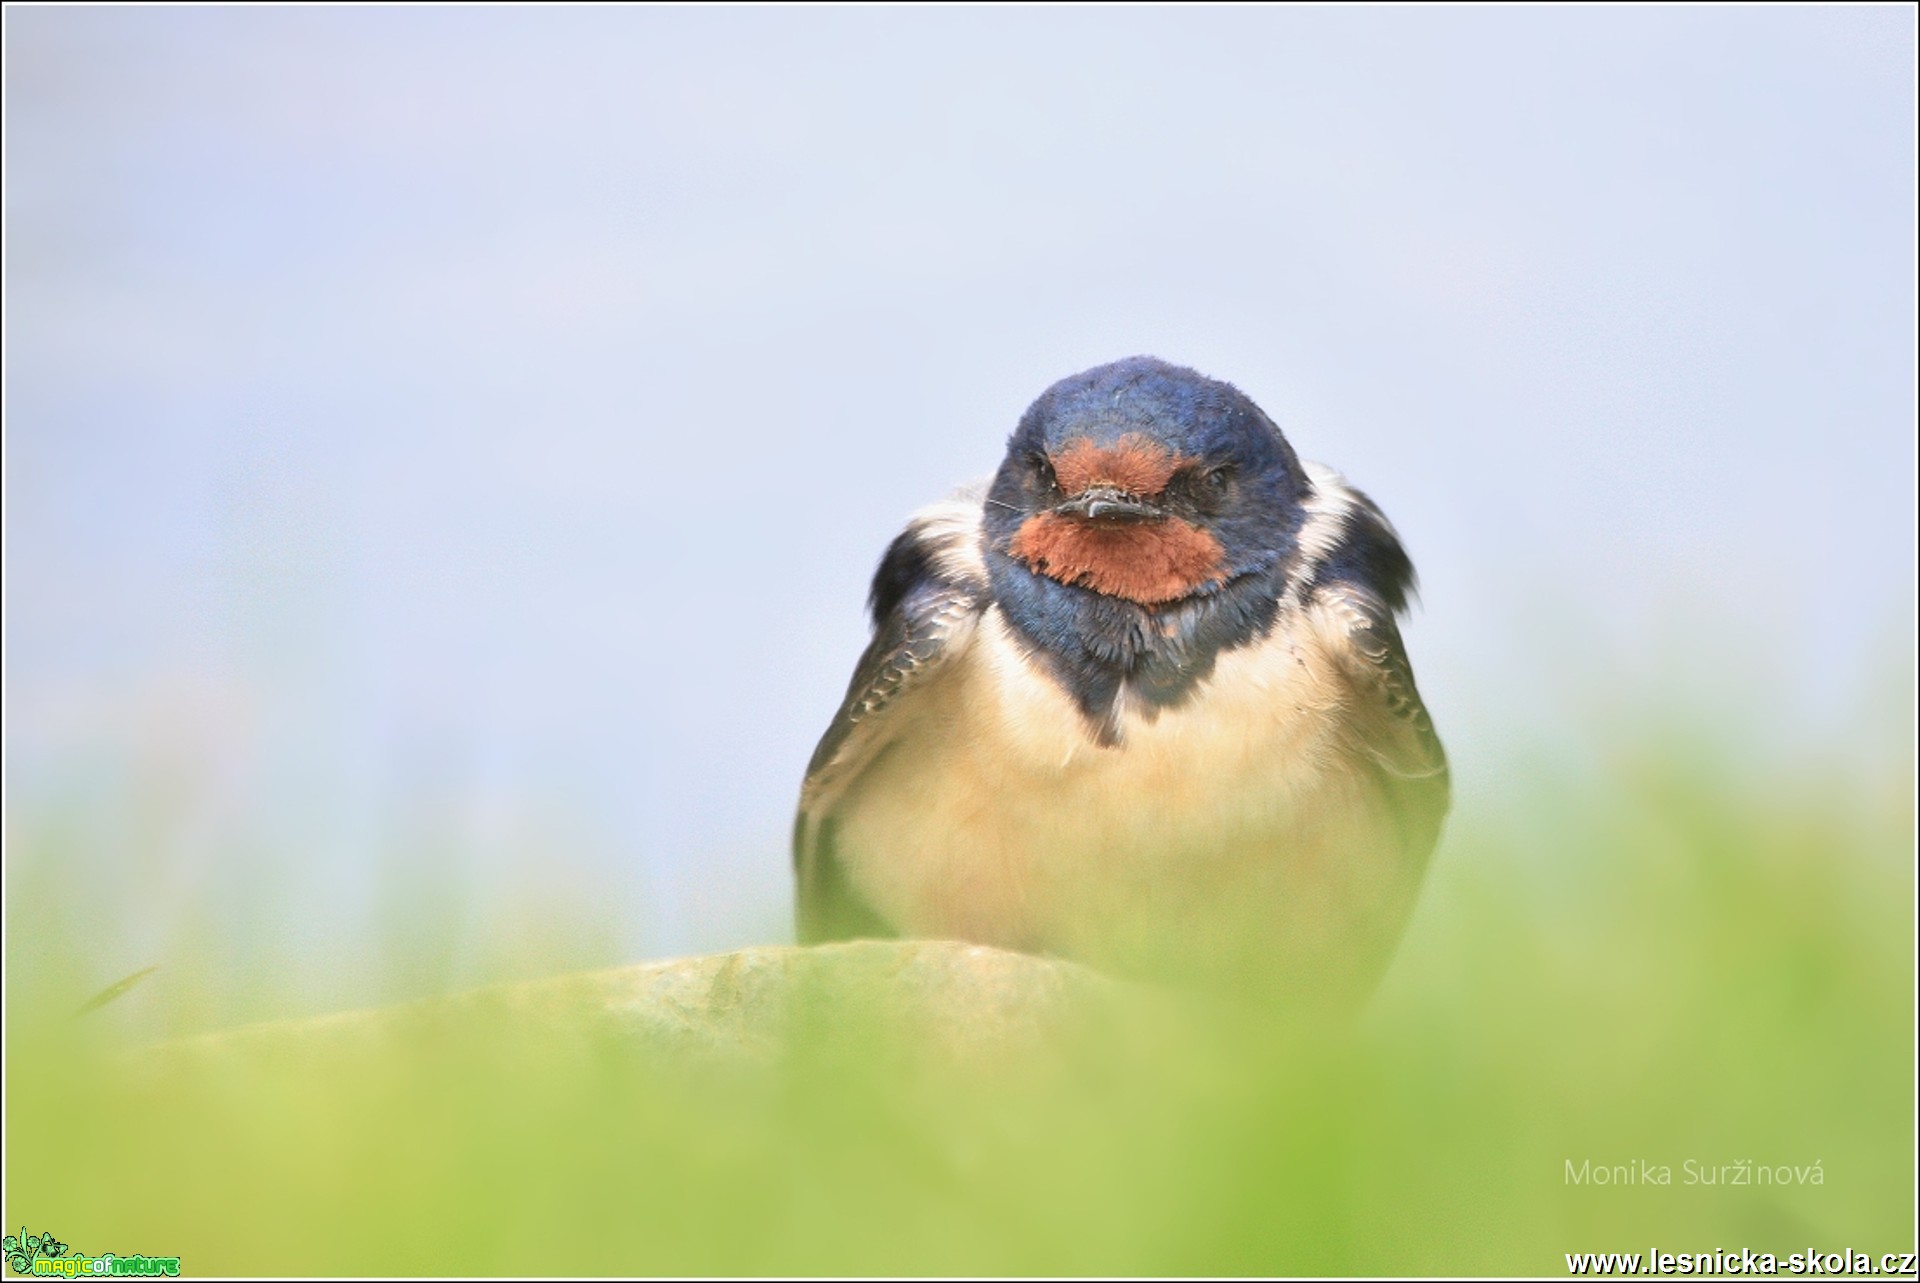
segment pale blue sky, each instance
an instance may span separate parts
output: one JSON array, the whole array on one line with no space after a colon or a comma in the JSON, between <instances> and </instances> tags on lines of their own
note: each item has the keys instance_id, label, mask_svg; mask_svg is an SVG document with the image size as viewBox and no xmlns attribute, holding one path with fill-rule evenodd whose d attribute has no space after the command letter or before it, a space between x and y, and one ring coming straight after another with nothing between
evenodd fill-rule
<instances>
[{"instance_id":1,"label":"pale blue sky","mask_svg":"<svg viewBox=\"0 0 1920 1283\"><path fill-rule=\"evenodd\" d=\"M620 958L731 946L786 930L786 832L802 768L862 645L865 578L907 511L993 466L1017 414L1052 379L1125 354L1155 353L1239 384L1315 457L1374 493L1407 538L1425 587L1408 640L1470 807L1531 744L1581 739L1583 717L1658 675L1746 690L1750 733L1788 745L1834 739L1910 657L1914 522L1914 16L1911 8L1066 10L7 8L6 648L10 833L39 833L58 816L66 861L97 882L129 970L150 960L152 924L247 905L242 947L276 950L349 1001L362 941L401 889L460 883L451 926L478 938L495 906L545 894L608 915Z\"/></svg>"}]
</instances>

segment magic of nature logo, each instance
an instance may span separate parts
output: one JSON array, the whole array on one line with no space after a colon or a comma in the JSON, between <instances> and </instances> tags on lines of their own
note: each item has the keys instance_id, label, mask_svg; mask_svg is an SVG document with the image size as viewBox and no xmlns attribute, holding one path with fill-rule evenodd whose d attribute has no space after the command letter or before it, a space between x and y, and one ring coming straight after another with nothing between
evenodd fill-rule
<instances>
[{"instance_id":1,"label":"magic of nature logo","mask_svg":"<svg viewBox=\"0 0 1920 1283\"><path fill-rule=\"evenodd\" d=\"M181 1258L109 1253L94 1255L79 1253L69 1255L69 1245L49 1233L29 1234L24 1224L18 1236L8 1234L1 1243L9 1270L16 1274L67 1278L98 1277L179 1276Z\"/></svg>"}]
</instances>

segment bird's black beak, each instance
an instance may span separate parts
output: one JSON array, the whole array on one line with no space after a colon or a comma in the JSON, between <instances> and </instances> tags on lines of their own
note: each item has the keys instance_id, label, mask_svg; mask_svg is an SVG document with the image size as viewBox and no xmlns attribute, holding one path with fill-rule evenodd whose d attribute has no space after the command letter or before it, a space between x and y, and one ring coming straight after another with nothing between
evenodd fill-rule
<instances>
[{"instance_id":1,"label":"bird's black beak","mask_svg":"<svg viewBox=\"0 0 1920 1283\"><path fill-rule=\"evenodd\" d=\"M1072 499L1055 507L1053 513L1097 521L1131 523L1164 520L1166 515L1162 508L1109 485L1093 485Z\"/></svg>"}]
</instances>

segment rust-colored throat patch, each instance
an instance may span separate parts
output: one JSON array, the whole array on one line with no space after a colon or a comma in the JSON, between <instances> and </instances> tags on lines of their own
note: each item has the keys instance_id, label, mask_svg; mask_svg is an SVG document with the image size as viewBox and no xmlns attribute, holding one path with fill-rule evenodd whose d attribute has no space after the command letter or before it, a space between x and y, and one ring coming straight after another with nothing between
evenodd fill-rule
<instances>
[{"instance_id":1,"label":"rust-colored throat patch","mask_svg":"<svg viewBox=\"0 0 1920 1283\"><path fill-rule=\"evenodd\" d=\"M1057 581L1152 607L1180 600L1223 578L1223 550L1212 533L1173 515L1158 521L1117 521L1044 511L1024 520L1011 542L1008 551L1034 571ZM1075 443L1052 459L1056 479L1065 494L1079 495L1100 484L1151 500L1159 501L1176 470L1191 462L1142 437L1129 436L1104 449L1084 440Z\"/></svg>"}]
</instances>

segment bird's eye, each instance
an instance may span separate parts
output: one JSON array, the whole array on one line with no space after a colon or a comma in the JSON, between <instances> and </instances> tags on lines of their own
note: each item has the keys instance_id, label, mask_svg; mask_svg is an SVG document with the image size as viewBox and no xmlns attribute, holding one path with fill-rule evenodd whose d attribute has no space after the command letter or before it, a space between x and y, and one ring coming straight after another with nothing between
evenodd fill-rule
<instances>
[{"instance_id":1,"label":"bird's eye","mask_svg":"<svg viewBox=\"0 0 1920 1283\"><path fill-rule=\"evenodd\" d=\"M1028 461L1032 477L1038 486L1044 489L1052 489L1056 484L1054 468L1049 459L1043 454L1033 454Z\"/></svg>"}]
</instances>

